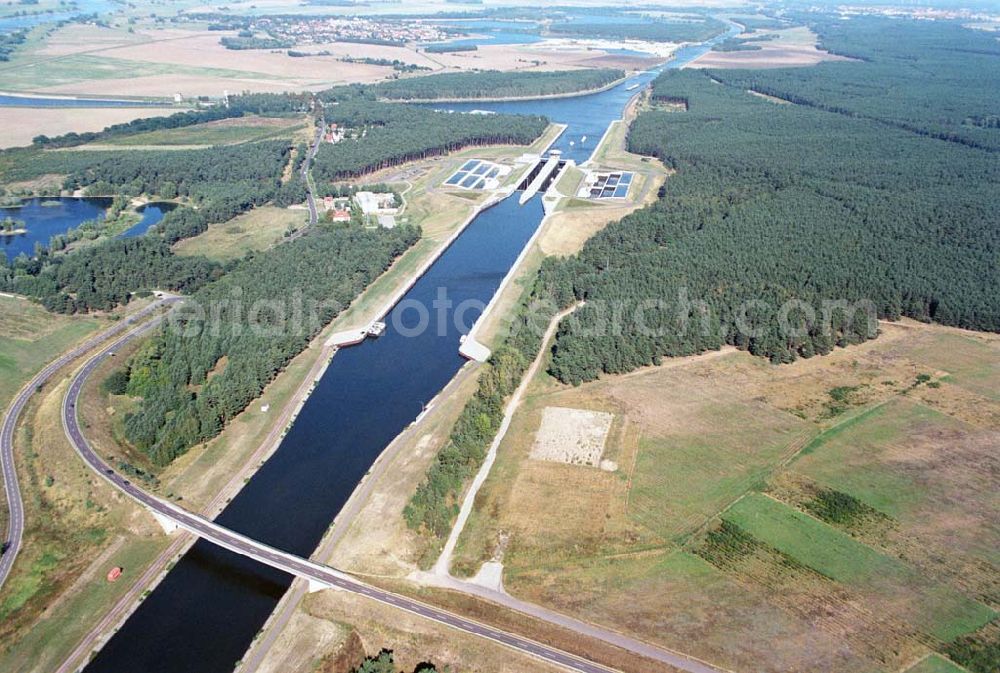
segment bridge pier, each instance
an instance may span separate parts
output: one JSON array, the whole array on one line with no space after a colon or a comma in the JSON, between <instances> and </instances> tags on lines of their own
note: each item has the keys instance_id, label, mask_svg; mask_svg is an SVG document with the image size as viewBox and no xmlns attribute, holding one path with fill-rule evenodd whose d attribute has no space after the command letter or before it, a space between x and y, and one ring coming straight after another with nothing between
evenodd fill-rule
<instances>
[{"instance_id":1,"label":"bridge pier","mask_svg":"<svg viewBox=\"0 0 1000 673\"><path fill-rule=\"evenodd\" d=\"M460 355L469 359L482 363L487 361L491 354L490 349L476 340L471 333L463 337L459 350Z\"/></svg>"},{"instance_id":2,"label":"bridge pier","mask_svg":"<svg viewBox=\"0 0 1000 673\"><path fill-rule=\"evenodd\" d=\"M155 520L159 523L165 534L170 535L178 529L178 525L171 519L155 511L151 510L150 511Z\"/></svg>"},{"instance_id":3,"label":"bridge pier","mask_svg":"<svg viewBox=\"0 0 1000 673\"><path fill-rule=\"evenodd\" d=\"M307 580L308 586L307 592L311 594L320 591L330 589L339 590L338 588L325 583L319 582L313 579Z\"/></svg>"}]
</instances>

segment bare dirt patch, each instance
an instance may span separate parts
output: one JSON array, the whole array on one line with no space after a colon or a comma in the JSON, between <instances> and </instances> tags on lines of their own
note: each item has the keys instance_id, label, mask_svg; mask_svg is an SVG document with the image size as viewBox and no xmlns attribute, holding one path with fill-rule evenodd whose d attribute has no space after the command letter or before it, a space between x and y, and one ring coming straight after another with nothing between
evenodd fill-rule
<instances>
[{"instance_id":1,"label":"bare dirt patch","mask_svg":"<svg viewBox=\"0 0 1000 673\"><path fill-rule=\"evenodd\" d=\"M53 32L33 54L53 57L127 46L147 41L149 37L139 33L129 33L123 30L109 28L92 25L71 23Z\"/></svg>"},{"instance_id":2,"label":"bare dirt patch","mask_svg":"<svg viewBox=\"0 0 1000 673\"><path fill-rule=\"evenodd\" d=\"M805 26L780 30L765 30L749 33L743 36L749 38L774 35L774 39L747 43L761 48L754 50L724 51L710 51L693 61L686 67L704 68L767 68L811 66L824 61L849 61L853 59L836 55L817 48L815 35Z\"/></svg>"},{"instance_id":3,"label":"bare dirt patch","mask_svg":"<svg viewBox=\"0 0 1000 673\"><path fill-rule=\"evenodd\" d=\"M588 559L564 564L517 571L518 596L557 609L699 657L728 670L761 673L820 671L851 673L869 669L866 662L846 648L841 640L815 628L811 619L799 617L772 603L767 596L720 572L701 559L686 552L655 550L644 553Z\"/></svg>"},{"instance_id":4,"label":"bare dirt patch","mask_svg":"<svg viewBox=\"0 0 1000 673\"><path fill-rule=\"evenodd\" d=\"M552 216L549 225L539 237L538 243L545 255L567 255L577 253L589 238L600 231L610 223L618 220L636 210L639 206L605 207L597 205L590 207L559 211Z\"/></svg>"},{"instance_id":5,"label":"bare dirt patch","mask_svg":"<svg viewBox=\"0 0 1000 673\"><path fill-rule=\"evenodd\" d=\"M606 54L577 62L577 65L596 68L615 68L630 71L640 71L652 68L662 63L664 59L660 57L644 57L628 56L612 54Z\"/></svg>"},{"instance_id":6,"label":"bare dirt patch","mask_svg":"<svg viewBox=\"0 0 1000 673\"><path fill-rule=\"evenodd\" d=\"M548 407L543 410L541 424L535 436L535 441L530 454L531 459L577 465L583 465L606 468L613 472L616 467L613 462L603 463L602 458L606 439L614 417L611 413L561 407Z\"/></svg>"},{"instance_id":7,"label":"bare dirt patch","mask_svg":"<svg viewBox=\"0 0 1000 673\"><path fill-rule=\"evenodd\" d=\"M226 33L191 33L187 37L178 31L178 38L168 40L160 39L146 44L113 47L99 51L99 56L146 62L197 67L216 68L288 78L304 82L308 81L345 82L379 79L392 72L391 68L352 63L345 63L332 56L316 56L305 58L289 57L284 51L258 50L230 50L219 44L219 38Z\"/></svg>"},{"instance_id":8,"label":"bare dirt patch","mask_svg":"<svg viewBox=\"0 0 1000 673\"><path fill-rule=\"evenodd\" d=\"M563 70L595 66L591 63L595 57L605 56L604 52L580 48L560 50L539 48L521 45L484 45L473 51L428 55L436 62L445 68L457 70L478 69L517 70L536 70L540 71Z\"/></svg>"},{"instance_id":9,"label":"bare dirt patch","mask_svg":"<svg viewBox=\"0 0 1000 673\"><path fill-rule=\"evenodd\" d=\"M557 668L542 663L530 656L519 654L491 641L459 632L414 615L346 592L326 591L307 596L303 602L305 612L314 617L335 622L353 624L361 636L365 651L370 655L374 655L384 648L392 651L398 670L413 670L421 663L432 662L438 670L467 670L471 662L475 662L475 670L484 673L507 673L513 670L523 673L556 673ZM304 667L284 670L306 673L315 669Z\"/></svg>"},{"instance_id":10,"label":"bare dirt patch","mask_svg":"<svg viewBox=\"0 0 1000 673\"><path fill-rule=\"evenodd\" d=\"M708 52L685 67L702 68L721 68L725 69L742 68L750 69L812 66L825 61L845 61L849 59L831 54L812 47L799 46L791 47L771 47L764 46L758 51Z\"/></svg>"},{"instance_id":11,"label":"bare dirt patch","mask_svg":"<svg viewBox=\"0 0 1000 673\"><path fill-rule=\"evenodd\" d=\"M291 673L297 671L312 673L319 670L340 673L351 670L363 660L365 653L350 647L357 639L356 632L343 623L320 618L298 611L291 618L286 627L265 656L257 670L261 673ZM340 669L331 667L339 655L344 657L346 666ZM320 667L321 661L327 667Z\"/></svg>"},{"instance_id":12,"label":"bare dirt patch","mask_svg":"<svg viewBox=\"0 0 1000 673\"><path fill-rule=\"evenodd\" d=\"M0 148L16 147L30 145L33 138L39 135L58 136L72 131L77 132L99 131L112 124L129 122L135 119L171 115L179 110L172 108L52 108L0 107L0 128L4 129L0 137Z\"/></svg>"}]
</instances>

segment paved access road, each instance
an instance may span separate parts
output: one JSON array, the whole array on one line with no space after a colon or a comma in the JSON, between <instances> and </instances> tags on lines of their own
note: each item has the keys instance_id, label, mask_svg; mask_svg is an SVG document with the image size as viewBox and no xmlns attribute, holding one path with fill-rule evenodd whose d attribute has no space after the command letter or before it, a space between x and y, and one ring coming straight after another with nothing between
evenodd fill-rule
<instances>
[{"instance_id":1,"label":"paved access road","mask_svg":"<svg viewBox=\"0 0 1000 673\"><path fill-rule=\"evenodd\" d=\"M310 214L310 226L315 225L318 221L318 213L315 198L309 178L309 172L311 169L311 164L317 153L321 144L326 125L324 116L321 114L317 121L317 124L314 141L310 148L301 168L301 179L305 184L307 192L307 203Z\"/></svg>"},{"instance_id":2,"label":"paved access road","mask_svg":"<svg viewBox=\"0 0 1000 673\"><path fill-rule=\"evenodd\" d=\"M170 522L225 548L305 579L318 588L330 588L349 591L424 617L464 632L482 637L578 673L606 673L611 669L549 646L454 614L409 598L371 586L335 569L263 544L148 493L117 473L96 454L84 436L77 418L77 406L85 381L105 359L128 342L153 329L163 318L159 317L131 330L93 356L73 378L63 403L62 416L66 435L89 467L115 487L143 505L162 521Z\"/></svg>"},{"instance_id":3,"label":"paved access road","mask_svg":"<svg viewBox=\"0 0 1000 673\"><path fill-rule=\"evenodd\" d=\"M15 430L20 416L33 394L49 381L58 370L111 337L122 332L139 320L166 305L178 301L179 297L168 295L128 318L92 337L58 358L40 371L31 380L15 397L6 412L0 432L0 464L10 516L8 534L5 539L6 548L0 560L0 587L2 587L8 576L21 546L24 528L24 514L16 471L13 450Z\"/></svg>"}]
</instances>

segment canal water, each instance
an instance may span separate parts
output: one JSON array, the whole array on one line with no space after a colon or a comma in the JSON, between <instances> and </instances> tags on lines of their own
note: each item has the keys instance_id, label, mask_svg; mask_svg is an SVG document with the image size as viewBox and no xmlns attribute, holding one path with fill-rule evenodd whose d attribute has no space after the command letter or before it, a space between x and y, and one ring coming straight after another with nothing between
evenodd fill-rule
<instances>
[{"instance_id":1,"label":"canal water","mask_svg":"<svg viewBox=\"0 0 1000 673\"><path fill-rule=\"evenodd\" d=\"M47 247L52 237L77 227L86 220L103 219L113 199L104 197L77 198L73 197L43 197L25 200L20 207L0 207L0 220L10 218L24 222L26 233L13 236L0 236L0 245L8 260L12 260L22 252L33 257L36 243ZM133 237L146 233L151 226L157 224L167 212L177 206L172 203L151 203L139 207L140 221L121 234L122 237Z\"/></svg>"},{"instance_id":2,"label":"canal water","mask_svg":"<svg viewBox=\"0 0 1000 673\"><path fill-rule=\"evenodd\" d=\"M148 107L167 106L171 104L157 101L86 98L32 96L12 94L0 94L0 107L30 107L53 108L98 108L113 107L117 108L124 107Z\"/></svg>"},{"instance_id":3,"label":"canal water","mask_svg":"<svg viewBox=\"0 0 1000 673\"><path fill-rule=\"evenodd\" d=\"M610 122L620 117L628 101L646 85L662 72L662 67L632 76L610 90L583 96L506 102L428 103L422 105L429 108L467 112L474 110L513 114L537 114L547 116L551 121L567 124L568 128L554 144L553 149L561 150L565 158L581 163L587 160L599 143ZM706 43L679 48L665 67L671 69L683 67L708 50L713 44L740 33L740 27L733 25L728 32Z\"/></svg>"},{"instance_id":4,"label":"canal water","mask_svg":"<svg viewBox=\"0 0 1000 673\"><path fill-rule=\"evenodd\" d=\"M382 450L412 421L457 372L464 361L458 354L460 339L478 317L479 309L466 311L461 325L454 324L456 311L467 299L486 304L544 216L539 195L521 206L515 195L482 212L388 315L385 335L339 351L277 450L218 517L223 525L284 550L305 556L311 554L339 511ZM200 540L175 566L85 669L89 673L230 673L289 586L293 577ZM585 160L595 145L568 144L584 135L597 140L634 93L623 86L592 96L506 104L468 104L476 108L542 114L570 125L558 144L570 159ZM413 305L430 307L443 291L447 302L426 316L428 329L416 330L424 316ZM640 75L629 82L649 82L654 73Z\"/></svg>"}]
</instances>

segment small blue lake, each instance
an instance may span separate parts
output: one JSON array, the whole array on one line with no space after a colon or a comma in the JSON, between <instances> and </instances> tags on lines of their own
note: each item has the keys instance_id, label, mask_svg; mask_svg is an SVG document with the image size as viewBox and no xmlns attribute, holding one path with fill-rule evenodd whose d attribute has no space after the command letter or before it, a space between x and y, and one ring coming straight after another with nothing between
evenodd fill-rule
<instances>
[{"instance_id":1,"label":"small blue lake","mask_svg":"<svg viewBox=\"0 0 1000 673\"><path fill-rule=\"evenodd\" d=\"M53 198L44 197L26 200L21 207L0 208L0 219L12 218L24 222L27 233L14 236L0 236L0 243L9 261L23 252L29 256L33 256L36 242L46 246L53 235L61 234L87 220L103 218L106 210L111 203L111 198Z\"/></svg>"},{"instance_id":2,"label":"small blue lake","mask_svg":"<svg viewBox=\"0 0 1000 673\"><path fill-rule=\"evenodd\" d=\"M112 199L104 197L75 198L71 197L42 197L25 200L22 206L0 208L0 220L10 218L24 222L27 233L11 236L0 236L0 245L10 261L22 252L33 257L36 242L48 247L51 237L77 227L86 220L103 219ZM172 203L151 203L137 208L142 217L139 222L120 236L133 237L146 233L150 226L158 223L166 213L177 206Z\"/></svg>"},{"instance_id":3,"label":"small blue lake","mask_svg":"<svg viewBox=\"0 0 1000 673\"><path fill-rule=\"evenodd\" d=\"M147 233L150 227L159 223L167 213L176 208L178 204L167 202L155 202L141 206L137 209L141 216L140 221L132 227L121 234L120 237L125 238L129 238L139 236Z\"/></svg>"}]
</instances>

